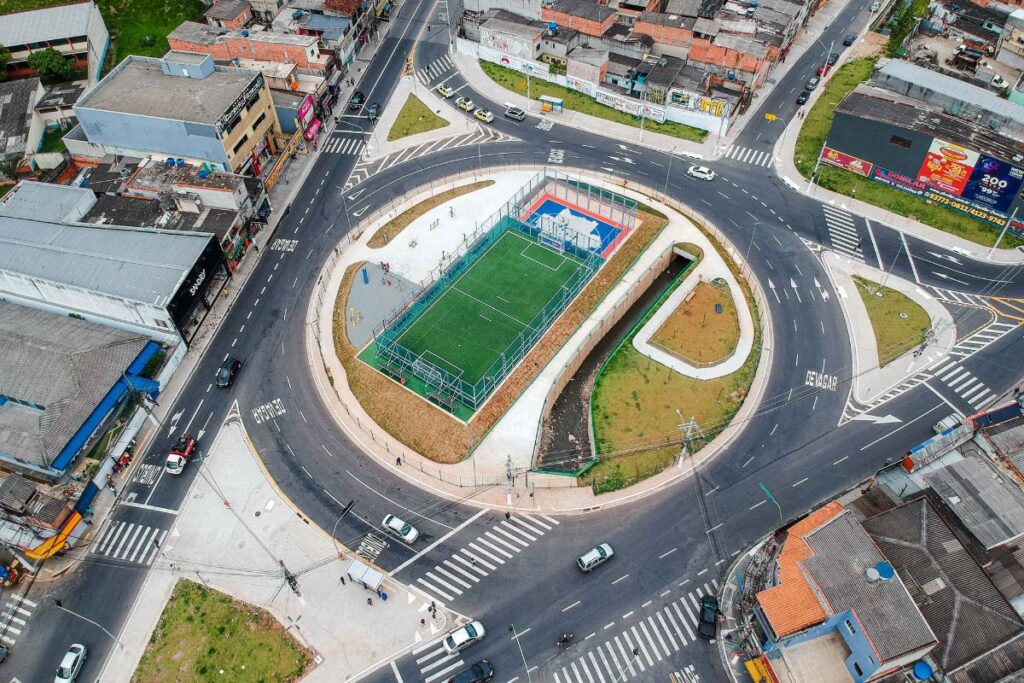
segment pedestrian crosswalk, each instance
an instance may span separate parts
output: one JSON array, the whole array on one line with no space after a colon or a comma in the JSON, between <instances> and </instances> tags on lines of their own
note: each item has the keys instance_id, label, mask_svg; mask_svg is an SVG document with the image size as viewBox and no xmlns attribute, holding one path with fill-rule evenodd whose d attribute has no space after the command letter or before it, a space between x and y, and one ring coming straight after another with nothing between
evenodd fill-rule
<instances>
[{"instance_id":1,"label":"pedestrian crosswalk","mask_svg":"<svg viewBox=\"0 0 1024 683\"><path fill-rule=\"evenodd\" d=\"M985 349L1018 327L1020 323L1001 320L996 320L957 343L952 350L951 355L958 358L965 358Z\"/></svg>"},{"instance_id":2,"label":"pedestrian crosswalk","mask_svg":"<svg viewBox=\"0 0 1024 683\"><path fill-rule=\"evenodd\" d=\"M553 518L542 515L531 516L523 515L515 515L501 521L415 580L417 587L432 599L445 603L451 602L512 559L553 528L559 522Z\"/></svg>"},{"instance_id":3,"label":"pedestrian crosswalk","mask_svg":"<svg viewBox=\"0 0 1024 683\"><path fill-rule=\"evenodd\" d=\"M455 64L448 55L444 56L435 60L426 66L418 70L416 74L417 79L424 85L429 85L434 81L438 79L449 71L455 68Z\"/></svg>"},{"instance_id":4,"label":"pedestrian crosswalk","mask_svg":"<svg viewBox=\"0 0 1024 683\"><path fill-rule=\"evenodd\" d=\"M144 565L151 565L168 530L131 522L113 521L99 540L92 545L91 553L96 556Z\"/></svg>"},{"instance_id":5,"label":"pedestrian crosswalk","mask_svg":"<svg viewBox=\"0 0 1024 683\"><path fill-rule=\"evenodd\" d=\"M955 291L929 285L927 288L932 291L939 300L955 304L985 308L989 307L984 297L979 295Z\"/></svg>"},{"instance_id":6,"label":"pedestrian crosswalk","mask_svg":"<svg viewBox=\"0 0 1024 683\"><path fill-rule=\"evenodd\" d=\"M0 641L7 646L13 646L24 629L37 604L23 596L12 593L7 593L4 600L3 611L0 615Z\"/></svg>"},{"instance_id":7,"label":"pedestrian crosswalk","mask_svg":"<svg viewBox=\"0 0 1024 683\"><path fill-rule=\"evenodd\" d=\"M467 665L460 654L450 655L444 650L442 643L444 636L411 651L424 683L434 683L440 680L446 680Z\"/></svg>"},{"instance_id":8,"label":"pedestrian crosswalk","mask_svg":"<svg viewBox=\"0 0 1024 683\"><path fill-rule=\"evenodd\" d=\"M668 660L676 653L695 641L700 611L700 598L707 594L713 594L718 587L718 581L713 579L710 584L706 583L648 616L635 618L631 616L626 620L635 622L598 645L589 645L587 650L566 664L559 663L559 669L552 674L555 683L590 683L629 680L633 678L643 681L651 680L658 663ZM695 677L682 677L679 681L697 681ZM689 673L693 673L692 667L688 667Z\"/></svg>"},{"instance_id":9,"label":"pedestrian crosswalk","mask_svg":"<svg viewBox=\"0 0 1024 683\"><path fill-rule=\"evenodd\" d=\"M979 409L986 407L998 397L982 382L953 358L947 357L936 365L931 371L932 377L946 386L974 408Z\"/></svg>"},{"instance_id":10,"label":"pedestrian crosswalk","mask_svg":"<svg viewBox=\"0 0 1024 683\"><path fill-rule=\"evenodd\" d=\"M757 166L770 167L773 161L773 157L771 151L760 151L745 147L736 145L730 145L723 155L724 158L731 159L743 163L751 164Z\"/></svg>"},{"instance_id":11,"label":"pedestrian crosswalk","mask_svg":"<svg viewBox=\"0 0 1024 683\"><path fill-rule=\"evenodd\" d=\"M321 150L323 153L345 155L358 155L363 148L364 142L363 138L343 137L338 137L332 136L322 145Z\"/></svg>"},{"instance_id":12,"label":"pedestrian crosswalk","mask_svg":"<svg viewBox=\"0 0 1024 683\"><path fill-rule=\"evenodd\" d=\"M855 260L864 261L863 255L860 244L861 239L854 221L853 215L841 209L827 205L822 205L824 215L832 246L835 251Z\"/></svg>"},{"instance_id":13,"label":"pedestrian crosswalk","mask_svg":"<svg viewBox=\"0 0 1024 683\"><path fill-rule=\"evenodd\" d=\"M372 533L367 533L361 541L359 546L356 551L357 554L371 561L375 561L384 549L388 547L388 542L384 539Z\"/></svg>"}]
</instances>

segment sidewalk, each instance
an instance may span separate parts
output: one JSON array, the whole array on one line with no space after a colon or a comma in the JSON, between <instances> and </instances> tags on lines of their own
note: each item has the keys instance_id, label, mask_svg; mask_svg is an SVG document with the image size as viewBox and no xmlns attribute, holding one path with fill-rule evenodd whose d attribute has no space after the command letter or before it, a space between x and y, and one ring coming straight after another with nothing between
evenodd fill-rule
<instances>
[{"instance_id":1,"label":"sidewalk","mask_svg":"<svg viewBox=\"0 0 1024 683\"><path fill-rule=\"evenodd\" d=\"M198 582L269 611L301 642L315 653L317 665L302 680L309 683L335 681L352 676L451 627L459 617L441 610L435 623L427 612L430 601L389 577L381 587L388 596L386 601L350 581L343 585L339 580L351 562L349 550L337 547L325 533L304 523L280 496L250 446L239 419L229 416L205 459L190 466L203 468L202 476L197 477L179 517L166 540L117 638L125 647L113 649L99 680L129 682L179 577ZM281 562L297 577L295 593L285 583Z\"/></svg>"},{"instance_id":2,"label":"sidewalk","mask_svg":"<svg viewBox=\"0 0 1024 683\"><path fill-rule=\"evenodd\" d=\"M803 119L796 119L791 122L777 142L774 151L776 173L789 187L820 202L841 206L848 211L861 216L866 220L884 224L940 247L949 249L977 260L1005 264L1024 264L1024 251L1016 249L997 249L989 256L990 248L902 216L897 215L885 209L832 191L816 185L809 187L807 180L803 178L794 163L795 145Z\"/></svg>"}]
</instances>

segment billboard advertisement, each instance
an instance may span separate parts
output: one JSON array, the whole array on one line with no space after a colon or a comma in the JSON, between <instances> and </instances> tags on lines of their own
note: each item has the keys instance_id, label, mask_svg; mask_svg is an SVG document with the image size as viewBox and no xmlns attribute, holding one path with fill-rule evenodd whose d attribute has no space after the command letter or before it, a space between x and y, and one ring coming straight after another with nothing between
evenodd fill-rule
<instances>
[{"instance_id":1,"label":"billboard advertisement","mask_svg":"<svg viewBox=\"0 0 1024 683\"><path fill-rule=\"evenodd\" d=\"M909 177L875 165L871 178L876 181L918 196L922 195L927 186L924 183Z\"/></svg>"},{"instance_id":2,"label":"billboard advertisement","mask_svg":"<svg viewBox=\"0 0 1024 683\"><path fill-rule=\"evenodd\" d=\"M300 125L303 129L307 126L312 118L313 112L313 100L311 95L307 95L300 104L297 111Z\"/></svg>"},{"instance_id":3,"label":"billboard advertisement","mask_svg":"<svg viewBox=\"0 0 1024 683\"><path fill-rule=\"evenodd\" d=\"M970 177L979 158L979 154L967 148L938 138L934 138L918 173L918 180L928 186L939 190L955 197L960 197Z\"/></svg>"},{"instance_id":4,"label":"billboard advertisement","mask_svg":"<svg viewBox=\"0 0 1024 683\"><path fill-rule=\"evenodd\" d=\"M965 199L1005 214L1024 183L1024 169L1013 166L1003 161L982 155L976 164L962 194Z\"/></svg>"},{"instance_id":5,"label":"billboard advertisement","mask_svg":"<svg viewBox=\"0 0 1024 683\"><path fill-rule=\"evenodd\" d=\"M821 161L836 166L865 177L870 177L873 164L861 159L825 146L822 151Z\"/></svg>"}]
</instances>

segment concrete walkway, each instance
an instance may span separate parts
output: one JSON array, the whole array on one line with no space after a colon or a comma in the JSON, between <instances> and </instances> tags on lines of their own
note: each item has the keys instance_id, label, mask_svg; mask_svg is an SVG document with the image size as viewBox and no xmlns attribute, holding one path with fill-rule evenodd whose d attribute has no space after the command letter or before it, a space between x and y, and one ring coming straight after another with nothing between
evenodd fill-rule
<instances>
[{"instance_id":1,"label":"concrete walkway","mask_svg":"<svg viewBox=\"0 0 1024 683\"><path fill-rule=\"evenodd\" d=\"M742 296L742 290L732 273L716 251L705 250L705 257L680 285L662 304L653 316L634 336L633 344L637 351L685 376L706 380L723 377L740 369L753 349L754 326L749 307ZM726 359L705 367L697 367L679 357L651 344L650 340L701 282L710 282L717 278L724 280L728 286L729 293L737 312L739 327L739 337L736 348Z\"/></svg>"},{"instance_id":2,"label":"concrete walkway","mask_svg":"<svg viewBox=\"0 0 1024 683\"><path fill-rule=\"evenodd\" d=\"M869 404L900 383L948 354L956 342L956 327L950 312L941 304L913 283L897 277L887 276L885 272L830 252L824 252L823 263L837 293L851 334L854 380L852 398L863 405ZM867 310L852 276L858 276L876 283L884 282L885 286L902 293L923 308L929 316L934 337L927 345L925 352L918 356L914 348L880 368L876 339Z\"/></svg>"},{"instance_id":3,"label":"concrete walkway","mask_svg":"<svg viewBox=\"0 0 1024 683\"><path fill-rule=\"evenodd\" d=\"M414 452L390 436L371 420L348 388L344 370L335 352L332 324L334 303L343 279L346 264L354 261L349 255L350 243L339 244L323 271L307 312L306 353L317 389L340 429L368 455L381 465L411 483L440 496L478 506L555 513L576 513L611 507L639 500L689 477L719 453L740 433L747 418L757 407L765 390L772 352L771 319L763 319L763 354L749 394L733 423L694 457L624 490L596 497L589 487L576 487L576 478L524 473L532 462L517 468L510 496L506 494L505 460L508 448L478 447L473 456L455 465L440 465ZM520 417L507 415L499 423L506 439L510 436L531 454L539 420L539 408L550 385L571 349L620 298L622 294L650 262L636 263L605 298L600 313L589 318L519 400L530 402L534 421L526 430ZM640 200L671 216L682 233L678 236L668 228L645 253L648 260L672 247L680 239L695 243L709 253L712 247L698 231L685 227L691 220L710 225L706 218L671 200L659 201L657 191L638 192L640 186L623 187L621 179L599 176L582 169L565 168L565 172L578 175L582 180L606 187L631 198ZM428 187L409 194L385 214L361 226L363 234L371 234L381 223L439 191ZM446 184L463 184L479 178L472 172L447 179ZM769 309L757 282L750 282L762 311ZM731 256L743 265L741 256L726 243Z\"/></svg>"},{"instance_id":4,"label":"concrete walkway","mask_svg":"<svg viewBox=\"0 0 1024 683\"><path fill-rule=\"evenodd\" d=\"M327 533L303 523L279 492L252 447L237 417L229 417L204 460L191 466L204 468L194 485L118 637L123 647L113 649L99 680L114 682L130 680L179 577L195 581L267 610L301 643L314 652L317 664L303 680L310 683L345 680L445 630L462 618L442 610L435 622L427 612L430 601L388 577L382 587L389 599L385 601L349 581L343 586L340 581L350 563L350 551L335 545ZM296 593L285 584L280 562L298 577Z\"/></svg>"}]
</instances>

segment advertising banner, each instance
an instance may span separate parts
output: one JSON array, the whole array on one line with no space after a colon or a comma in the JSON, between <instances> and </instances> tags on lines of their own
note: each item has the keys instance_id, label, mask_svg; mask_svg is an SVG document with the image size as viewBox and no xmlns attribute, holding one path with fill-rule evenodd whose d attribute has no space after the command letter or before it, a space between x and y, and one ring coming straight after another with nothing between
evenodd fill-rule
<instances>
[{"instance_id":1,"label":"advertising banner","mask_svg":"<svg viewBox=\"0 0 1024 683\"><path fill-rule=\"evenodd\" d=\"M850 155L844 153L826 146L822 149L821 161L844 169L865 177L870 177L873 164L871 163Z\"/></svg>"},{"instance_id":2,"label":"advertising banner","mask_svg":"<svg viewBox=\"0 0 1024 683\"><path fill-rule=\"evenodd\" d=\"M299 122L302 128L306 127L313 115L313 100L311 95L307 95L300 104L297 110Z\"/></svg>"},{"instance_id":3,"label":"advertising banner","mask_svg":"<svg viewBox=\"0 0 1024 683\"><path fill-rule=\"evenodd\" d=\"M639 101L631 98L626 98L612 93L606 90L598 88L596 95L597 102L632 115L639 115Z\"/></svg>"},{"instance_id":4,"label":"advertising banner","mask_svg":"<svg viewBox=\"0 0 1024 683\"><path fill-rule=\"evenodd\" d=\"M935 137L918 173L918 180L930 187L937 189L956 197L961 196L979 158L979 154L969 149Z\"/></svg>"},{"instance_id":5,"label":"advertising banner","mask_svg":"<svg viewBox=\"0 0 1024 683\"><path fill-rule=\"evenodd\" d=\"M1003 161L982 155L975 166L962 194L965 199L1005 214L1024 183L1024 169L1013 166Z\"/></svg>"},{"instance_id":6,"label":"advertising banner","mask_svg":"<svg viewBox=\"0 0 1024 683\"><path fill-rule=\"evenodd\" d=\"M884 168L876 166L871 176L873 180L896 188L912 194L920 196L926 188L924 183L904 175L896 173Z\"/></svg>"},{"instance_id":7,"label":"advertising banner","mask_svg":"<svg viewBox=\"0 0 1024 683\"><path fill-rule=\"evenodd\" d=\"M478 51L480 58L521 72L544 78L550 80L548 76L550 69L548 64L541 62L525 60L521 58L490 48L485 45L480 45Z\"/></svg>"}]
</instances>

